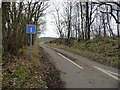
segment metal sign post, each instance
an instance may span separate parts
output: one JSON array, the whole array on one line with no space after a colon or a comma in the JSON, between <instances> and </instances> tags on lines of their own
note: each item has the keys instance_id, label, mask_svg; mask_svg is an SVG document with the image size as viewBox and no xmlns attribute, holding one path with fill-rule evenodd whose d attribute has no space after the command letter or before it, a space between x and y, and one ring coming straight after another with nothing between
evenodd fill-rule
<instances>
[{"instance_id":1,"label":"metal sign post","mask_svg":"<svg viewBox=\"0 0 120 90\"><path fill-rule=\"evenodd\" d=\"M30 27L30 33L31 31L30 36L30 59L32 59L32 27Z\"/></svg>"},{"instance_id":2,"label":"metal sign post","mask_svg":"<svg viewBox=\"0 0 120 90\"><path fill-rule=\"evenodd\" d=\"M27 24L26 31L26 33L30 34L30 52L29 50L30 59L32 59L32 34L35 34L36 32L36 25L33 25Z\"/></svg>"}]
</instances>

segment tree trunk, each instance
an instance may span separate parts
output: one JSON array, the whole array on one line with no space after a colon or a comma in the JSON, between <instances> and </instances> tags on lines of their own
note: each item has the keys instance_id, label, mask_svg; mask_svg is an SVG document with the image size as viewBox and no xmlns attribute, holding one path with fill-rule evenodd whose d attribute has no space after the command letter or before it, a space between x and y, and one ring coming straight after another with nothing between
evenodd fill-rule
<instances>
[{"instance_id":1,"label":"tree trunk","mask_svg":"<svg viewBox=\"0 0 120 90\"><path fill-rule=\"evenodd\" d=\"M117 35L119 38L120 34L120 24L118 22L117 24ZM120 20L119 15L120 17L119 12L118 10L117 13L117 18L119 22ZM119 6L118 9L119 11Z\"/></svg>"},{"instance_id":2,"label":"tree trunk","mask_svg":"<svg viewBox=\"0 0 120 90\"><path fill-rule=\"evenodd\" d=\"M77 3L77 17L78 19L77 24L78 36L78 42L79 42L81 37L80 28L80 21L79 8L79 3Z\"/></svg>"},{"instance_id":3,"label":"tree trunk","mask_svg":"<svg viewBox=\"0 0 120 90\"><path fill-rule=\"evenodd\" d=\"M72 8L72 4L71 6L72 2L71 1L69 6L69 10L68 23L68 40L70 38L71 26L71 18Z\"/></svg>"},{"instance_id":4,"label":"tree trunk","mask_svg":"<svg viewBox=\"0 0 120 90\"><path fill-rule=\"evenodd\" d=\"M83 15L82 8L83 10L82 6L82 3L80 1L81 11L81 24L82 36L83 41L84 40L84 36L83 23Z\"/></svg>"},{"instance_id":5,"label":"tree trunk","mask_svg":"<svg viewBox=\"0 0 120 90\"><path fill-rule=\"evenodd\" d=\"M104 37L106 37L106 30L105 19L104 13L102 13L103 24L104 32Z\"/></svg>"},{"instance_id":6,"label":"tree trunk","mask_svg":"<svg viewBox=\"0 0 120 90\"><path fill-rule=\"evenodd\" d=\"M86 25L85 36L85 40L89 40L90 38L90 33L89 20L89 6L87 1L86 3Z\"/></svg>"}]
</instances>

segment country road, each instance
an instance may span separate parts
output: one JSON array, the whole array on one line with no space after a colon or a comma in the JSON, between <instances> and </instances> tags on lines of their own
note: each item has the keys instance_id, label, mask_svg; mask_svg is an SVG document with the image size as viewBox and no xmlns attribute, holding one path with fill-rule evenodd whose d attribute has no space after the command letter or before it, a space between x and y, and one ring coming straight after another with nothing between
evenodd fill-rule
<instances>
[{"instance_id":1,"label":"country road","mask_svg":"<svg viewBox=\"0 0 120 90\"><path fill-rule=\"evenodd\" d=\"M88 59L76 54L60 49L56 48L53 48L43 44L40 44L40 45L43 49L49 56L49 57L55 64L56 68L60 70L61 72L61 78L65 83L65 88L118 88L119 83L120 79L117 78L119 77L118 70L112 67L104 65Z\"/></svg>"}]
</instances>

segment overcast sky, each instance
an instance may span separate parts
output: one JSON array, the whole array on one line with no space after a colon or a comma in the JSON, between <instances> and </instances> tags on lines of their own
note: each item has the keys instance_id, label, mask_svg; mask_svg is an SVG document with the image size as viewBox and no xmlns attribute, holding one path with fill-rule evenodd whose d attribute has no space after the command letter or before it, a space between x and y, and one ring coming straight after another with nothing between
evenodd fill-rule
<instances>
[{"instance_id":1,"label":"overcast sky","mask_svg":"<svg viewBox=\"0 0 120 90\"><path fill-rule=\"evenodd\" d=\"M40 37L59 37L59 35L57 34L57 32L55 31L55 25L52 22L54 22L54 18L53 18L53 15L51 13L48 13L46 14L45 19L46 19L46 30L43 31L42 34L40 35ZM50 12L51 11L54 10L54 5L53 5L53 2L57 7L60 7L60 9L62 9L62 6L60 6L62 2L66 2L67 0L50 0L49 2L50 2L50 7L46 10L46 12ZM117 31L116 31L116 25L114 27L112 27L114 29L114 33L116 33ZM112 21L113 24L115 24L115 20L114 19ZM76 0L76 1L85 1L85 0ZM91 0L91 1L96 1L96 0ZM104 1L104 0L100 0L100 1ZM117 1L117 0L113 0L113 1ZM70 1L73 1L73 0L70 0ZM74 0L75 1L75 0Z\"/></svg>"},{"instance_id":2,"label":"overcast sky","mask_svg":"<svg viewBox=\"0 0 120 90\"><path fill-rule=\"evenodd\" d=\"M53 15L51 14L50 11L54 10L53 2L54 3L62 9L62 7L60 6L62 2L65 2L66 0L51 0L49 1L50 2L50 7L46 10L46 12L50 12L46 14L45 19L46 19L46 30L43 30L41 34L40 37L59 37L59 35L57 34L57 32L55 31L55 27L54 24L52 22L54 22L54 18L53 18ZM92 0L92 1L96 1L96 0ZM116 0L113 0L113 1L116 1ZM113 19L113 22L115 23ZM0 0L1 3L1 0ZM7 0L4 1L7 1ZM116 27L116 24L115 27ZM78 0L78 1L80 1ZM72 0L71 0L72 1ZM77 0L76 0L77 1ZM84 0L83 0L84 1ZM1 5L0 6L1 6ZM116 32L116 31L115 32Z\"/></svg>"},{"instance_id":3,"label":"overcast sky","mask_svg":"<svg viewBox=\"0 0 120 90\"><path fill-rule=\"evenodd\" d=\"M54 1L55 4L60 3L64 2L62 1L64 0L50 0L50 7L45 11L48 12L45 17L46 21L46 30L44 30L40 36L41 37L59 37L59 36L55 30L55 27L53 23L51 22L54 22L54 19L52 14L51 11L54 10L53 3ZM59 4L59 5L60 5L61 4Z\"/></svg>"},{"instance_id":4,"label":"overcast sky","mask_svg":"<svg viewBox=\"0 0 120 90\"><path fill-rule=\"evenodd\" d=\"M51 13L47 13L47 15L45 17L46 18L46 21L47 23L46 23L46 30L43 31L42 34L40 35L40 37L59 37L59 35L57 33L55 29L55 27L54 24L52 22L54 22L54 18L53 18L53 15ZM56 6L60 7L60 9L62 9L62 6L61 5L62 2L67 2L68 0L50 0L49 2L50 2L50 7L47 10L46 12L50 12L50 11L54 10L54 5L53 5L53 2ZM69 0L72 1L72 0ZM77 0L76 0L77 1ZM78 0L79 1L79 0ZM82 0L81 0L82 1ZM83 1L84 1L84 0Z\"/></svg>"},{"instance_id":5,"label":"overcast sky","mask_svg":"<svg viewBox=\"0 0 120 90\"><path fill-rule=\"evenodd\" d=\"M55 30L55 26L51 23L53 22L53 18L51 14L49 13L48 13L45 18L46 20L46 30L43 30L40 36L41 37L59 37L56 31Z\"/></svg>"}]
</instances>

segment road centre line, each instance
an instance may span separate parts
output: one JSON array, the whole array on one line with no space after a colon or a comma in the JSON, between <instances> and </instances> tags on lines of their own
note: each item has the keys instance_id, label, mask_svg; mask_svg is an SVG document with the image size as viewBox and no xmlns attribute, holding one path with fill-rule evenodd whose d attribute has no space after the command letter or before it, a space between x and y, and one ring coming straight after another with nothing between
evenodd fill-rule
<instances>
[{"instance_id":1,"label":"road centre line","mask_svg":"<svg viewBox=\"0 0 120 90\"><path fill-rule=\"evenodd\" d=\"M120 79L117 77L111 74L112 72L113 74L113 72L105 70L95 66L92 66L95 68L101 71L106 74L119 81L120 81ZM116 74L115 72L114 74ZM118 74L117 73L117 75L118 75Z\"/></svg>"},{"instance_id":2,"label":"road centre line","mask_svg":"<svg viewBox=\"0 0 120 90\"><path fill-rule=\"evenodd\" d=\"M116 73L106 70L107 72L115 75L120 77L120 75Z\"/></svg>"},{"instance_id":3,"label":"road centre line","mask_svg":"<svg viewBox=\"0 0 120 90\"><path fill-rule=\"evenodd\" d=\"M59 53L57 54L59 55L67 60L76 66L81 69L82 69L84 68L80 66L68 58L63 55Z\"/></svg>"},{"instance_id":4,"label":"road centre line","mask_svg":"<svg viewBox=\"0 0 120 90\"><path fill-rule=\"evenodd\" d=\"M119 74L106 70L100 68L95 66L92 66L95 68L101 71L106 74L119 81L120 81L120 78L116 77L119 76L120 76ZM81 69L82 69L84 68L80 66L65 56L59 53L57 54L59 55L67 60L76 66ZM113 74L114 74L114 75L113 76ZM114 76L115 75L117 76Z\"/></svg>"}]
</instances>

